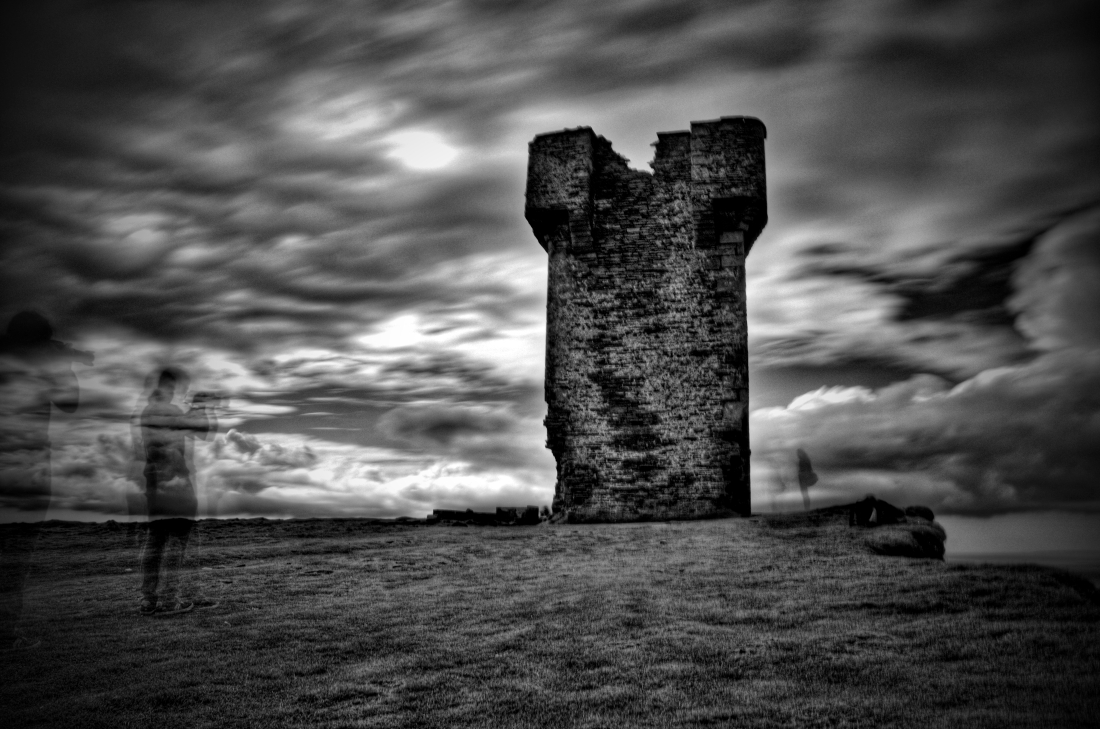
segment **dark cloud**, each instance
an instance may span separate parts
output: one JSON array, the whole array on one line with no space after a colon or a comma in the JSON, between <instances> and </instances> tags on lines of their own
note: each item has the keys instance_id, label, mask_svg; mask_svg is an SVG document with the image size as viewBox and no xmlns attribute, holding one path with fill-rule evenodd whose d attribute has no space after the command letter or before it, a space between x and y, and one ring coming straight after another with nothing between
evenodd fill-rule
<instances>
[{"instance_id":1,"label":"dark cloud","mask_svg":"<svg viewBox=\"0 0 1100 729\"><path fill-rule=\"evenodd\" d=\"M809 364L799 366L750 368L750 396L752 409L786 405L799 396L822 388L845 387L864 387L876 389L906 380L922 372L913 368L887 362L873 361L846 360L816 366Z\"/></svg>"},{"instance_id":2,"label":"dark cloud","mask_svg":"<svg viewBox=\"0 0 1100 729\"><path fill-rule=\"evenodd\" d=\"M958 258L947 264L953 269L944 281L928 287L899 287L898 291L905 303L897 315L900 321L919 319L954 318L959 317L987 326L1012 326L1015 318L1005 305L1011 293L1010 280L1017 262L1029 254L1034 243L1033 239L1010 246L989 251L974 252Z\"/></svg>"},{"instance_id":3,"label":"dark cloud","mask_svg":"<svg viewBox=\"0 0 1100 729\"><path fill-rule=\"evenodd\" d=\"M413 444L449 448L461 439L500 434L510 429L511 419L502 413L466 407L461 408L453 407L432 406L394 409L380 420L379 428L391 438Z\"/></svg>"},{"instance_id":4,"label":"dark cloud","mask_svg":"<svg viewBox=\"0 0 1100 729\"><path fill-rule=\"evenodd\" d=\"M853 276L875 284L901 299L901 304L894 314L897 321L906 321L924 319L957 319L991 327L1013 327L1016 314L1009 308L1009 300L1014 294L1012 280L1018 263L1029 256L1037 240L1062 222L1094 207L1087 205L1058 215L1036 232L1026 235L1017 241L967 249L938 263L934 270L920 272L921 275L906 275L887 265L861 267L850 248L841 244L819 244L800 250L800 255L813 261L800 272L800 276Z\"/></svg>"}]
</instances>

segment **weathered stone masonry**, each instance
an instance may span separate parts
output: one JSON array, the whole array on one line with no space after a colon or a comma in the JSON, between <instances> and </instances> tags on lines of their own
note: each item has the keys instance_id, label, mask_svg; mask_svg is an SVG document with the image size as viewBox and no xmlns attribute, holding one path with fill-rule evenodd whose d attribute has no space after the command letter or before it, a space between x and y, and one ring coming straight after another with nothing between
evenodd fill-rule
<instances>
[{"instance_id":1,"label":"weathered stone masonry","mask_svg":"<svg viewBox=\"0 0 1100 729\"><path fill-rule=\"evenodd\" d=\"M558 463L554 512L564 512L572 522L701 518L750 513L745 285L745 257L767 221L764 158L765 125L750 117L724 117L718 121L692 122L690 131L659 133L652 174L630 169L607 140L585 127L537 136L530 145L525 215L550 258L545 386L547 443Z\"/></svg>"}]
</instances>

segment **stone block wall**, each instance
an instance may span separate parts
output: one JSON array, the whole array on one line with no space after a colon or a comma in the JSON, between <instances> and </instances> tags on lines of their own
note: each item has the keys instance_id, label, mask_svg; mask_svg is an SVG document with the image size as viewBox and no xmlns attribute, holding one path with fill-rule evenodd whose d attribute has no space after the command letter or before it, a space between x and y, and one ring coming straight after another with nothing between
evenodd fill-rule
<instances>
[{"instance_id":1,"label":"stone block wall","mask_svg":"<svg viewBox=\"0 0 1100 729\"><path fill-rule=\"evenodd\" d=\"M724 117L718 121L692 122L690 131L659 133L652 174L630 169L607 140L585 127L537 136L530 145L525 216L549 257L545 396L548 404L547 443L558 463L554 510L572 521L628 521L650 519L686 519L749 514L748 384L744 262L767 219L764 167L764 124L748 117Z\"/></svg>"}]
</instances>

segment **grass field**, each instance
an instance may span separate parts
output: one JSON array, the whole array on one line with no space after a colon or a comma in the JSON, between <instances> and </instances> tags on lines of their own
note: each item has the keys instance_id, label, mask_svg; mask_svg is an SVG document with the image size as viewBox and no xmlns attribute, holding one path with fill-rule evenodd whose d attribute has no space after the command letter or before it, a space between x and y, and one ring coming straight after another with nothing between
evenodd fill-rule
<instances>
[{"instance_id":1,"label":"grass field","mask_svg":"<svg viewBox=\"0 0 1100 729\"><path fill-rule=\"evenodd\" d=\"M394 726L637 727L718 726L780 727L1095 726L1100 719L1100 608L1092 584L1065 572L1040 567L958 565L873 555L841 516L812 514L703 522L485 528L381 524L358 521L235 521L199 523L191 550L190 595L218 605L171 618L139 617L137 555L122 532L103 525L47 525L26 595L25 636L43 641L37 648L3 654L1 699L5 726L200 727L382 727Z\"/></svg>"}]
</instances>

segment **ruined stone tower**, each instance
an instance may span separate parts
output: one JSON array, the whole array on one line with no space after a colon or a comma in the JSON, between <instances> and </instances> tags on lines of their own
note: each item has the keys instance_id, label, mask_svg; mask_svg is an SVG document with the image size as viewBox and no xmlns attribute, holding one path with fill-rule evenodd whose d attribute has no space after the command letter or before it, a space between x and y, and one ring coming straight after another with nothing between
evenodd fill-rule
<instances>
[{"instance_id":1,"label":"ruined stone tower","mask_svg":"<svg viewBox=\"0 0 1100 729\"><path fill-rule=\"evenodd\" d=\"M547 443L558 463L554 511L566 513L570 521L617 521L701 518L750 513L745 258L767 220L764 157L765 125L751 117L724 117L716 121L692 122L690 131L659 133L652 174L631 169L605 139L586 127L539 135L530 143L525 212L537 238L549 255L545 390Z\"/></svg>"}]
</instances>

